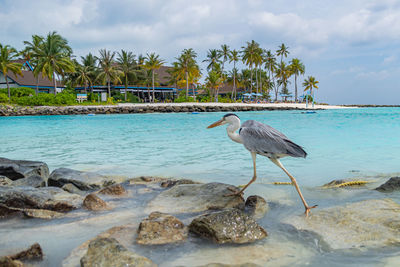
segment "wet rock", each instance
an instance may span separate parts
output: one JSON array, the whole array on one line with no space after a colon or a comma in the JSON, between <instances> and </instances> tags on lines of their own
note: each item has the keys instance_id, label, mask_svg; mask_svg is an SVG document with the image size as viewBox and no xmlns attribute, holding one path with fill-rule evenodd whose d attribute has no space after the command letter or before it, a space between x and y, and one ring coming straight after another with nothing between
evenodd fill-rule
<instances>
[{"instance_id":1,"label":"wet rock","mask_svg":"<svg viewBox=\"0 0 400 267\"><path fill-rule=\"evenodd\" d=\"M83 172L71 169L65 168L60 168L53 171L50 176L48 180L48 185L51 186L61 187L66 184L71 183L79 189L84 191L91 190L96 190L108 185L110 184L110 179L102 175L92 172Z\"/></svg>"},{"instance_id":2,"label":"wet rock","mask_svg":"<svg viewBox=\"0 0 400 267\"><path fill-rule=\"evenodd\" d=\"M181 179L177 180L173 179L170 179L163 182L161 182L160 186L163 188L169 188L176 185L187 184L200 184L197 182L193 181L189 179Z\"/></svg>"},{"instance_id":3,"label":"wet rock","mask_svg":"<svg viewBox=\"0 0 400 267\"><path fill-rule=\"evenodd\" d=\"M42 177L38 175L35 175L16 180L11 184L14 186L31 186L37 188L46 186L46 180Z\"/></svg>"},{"instance_id":4,"label":"wet rock","mask_svg":"<svg viewBox=\"0 0 400 267\"><path fill-rule=\"evenodd\" d=\"M267 232L250 217L243 212L237 209L230 209L199 216L194 219L189 226L190 232L194 233L204 238L210 239L219 244L226 243L248 243L265 238L267 236Z\"/></svg>"},{"instance_id":5,"label":"wet rock","mask_svg":"<svg viewBox=\"0 0 400 267\"><path fill-rule=\"evenodd\" d=\"M39 209L26 209L18 208L8 207L2 204L0 204L0 217L7 217L14 214L19 213L23 214L26 217L31 218L50 219L59 218L65 215L62 213L57 212L49 210Z\"/></svg>"},{"instance_id":6,"label":"wet rock","mask_svg":"<svg viewBox=\"0 0 400 267\"><path fill-rule=\"evenodd\" d=\"M26 250L20 252L16 254L9 256L8 257L13 260L18 260L22 261L31 260L42 260L43 258L43 252L41 246L37 243L36 243Z\"/></svg>"},{"instance_id":7,"label":"wet rock","mask_svg":"<svg viewBox=\"0 0 400 267\"><path fill-rule=\"evenodd\" d=\"M187 238L187 229L182 222L175 217L170 215L157 212L152 212L149 216L140 223L138 230L138 235L136 241L140 244L151 245L155 245L171 243L183 241Z\"/></svg>"},{"instance_id":8,"label":"wet rock","mask_svg":"<svg viewBox=\"0 0 400 267\"><path fill-rule=\"evenodd\" d=\"M314 232L321 236L325 242L334 249L338 249L368 247L382 247L392 245L400 242L400 205L390 199L381 199L377 200L366 200L342 206L338 206L324 209L316 209L307 219L303 216L297 216L288 218L286 222L301 230L305 230Z\"/></svg>"},{"instance_id":9,"label":"wet rock","mask_svg":"<svg viewBox=\"0 0 400 267\"><path fill-rule=\"evenodd\" d=\"M135 184L144 185L160 183L164 182L169 180L169 179L161 177L145 176L139 176L141 177L136 177L129 180L129 184Z\"/></svg>"},{"instance_id":10,"label":"wet rock","mask_svg":"<svg viewBox=\"0 0 400 267\"><path fill-rule=\"evenodd\" d=\"M323 185L322 188L326 188L324 189L331 188L340 188L357 187L366 185L368 182L368 181L361 179L336 179L338 180L333 180L330 182Z\"/></svg>"},{"instance_id":11,"label":"wet rock","mask_svg":"<svg viewBox=\"0 0 400 267\"><path fill-rule=\"evenodd\" d=\"M67 193L59 188L51 188L15 187L0 187L0 203L6 206L11 208L30 209L41 209L57 211L62 212L70 211L77 208L77 199L81 198L80 196L72 194Z\"/></svg>"},{"instance_id":12,"label":"wet rock","mask_svg":"<svg viewBox=\"0 0 400 267\"><path fill-rule=\"evenodd\" d=\"M83 202L83 207L89 210L96 211L106 210L109 209L109 208L106 202L99 198L96 194L93 193L86 196Z\"/></svg>"},{"instance_id":13,"label":"wet rock","mask_svg":"<svg viewBox=\"0 0 400 267\"><path fill-rule=\"evenodd\" d=\"M22 267L24 266L22 262L16 260L12 260L12 259L6 256L2 256L4 257L0 257L0 266L3 267Z\"/></svg>"},{"instance_id":14,"label":"wet rock","mask_svg":"<svg viewBox=\"0 0 400 267\"><path fill-rule=\"evenodd\" d=\"M13 181L10 179L4 176L0 176L0 186L11 186Z\"/></svg>"},{"instance_id":15,"label":"wet rock","mask_svg":"<svg viewBox=\"0 0 400 267\"><path fill-rule=\"evenodd\" d=\"M14 160L9 159L5 158L0 158L0 175L6 176L12 180L15 180L35 175L39 175L45 179L47 179L49 175L49 170L47 164L43 162L36 161Z\"/></svg>"},{"instance_id":16,"label":"wet rock","mask_svg":"<svg viewBox=\"0 0 400 267\"><path fill-rule=\"evenodd\" d=\"M400 177L392 177L385 183L376 188L378 191L387 193L400 190Z\"/></svg>"},{"instance_id":17,"label":"wet rock","mask_svg":"<svg viewBox=\"0 0 400 267\"><path fill-rule=\"evenodd\" d=\"M66 183L68 184L64 184L61 188L65 191L73 194L84 195L85 195L85 192L81 190L71 183Z\"/></svg>"},{"instance_id":18,"label":"wet rock","mask_svg":"<svg viewBox=\"0 0 400 267\"><path fill-rule=\"evenodd\" d=\"M269 208L269 207L265 199L260 196L254 195L250 196L249 196L246 201L245 204L246 209L253 218L259 219L263 217L267 212Z\"/></svg>"},{"instance_id":19,"label":"wet rock","mask_svg":"<svg viewBox=\"0 0 400 267\"><path fill-rule=\"evenodd\" d=\"M226 196L232 193L232 190L239 190L239 188L227 184L219 183L209 183L207 184L192 184L176 185L160 194L147 205L146 212L158 211L166 213L178 213L199 212L211 209L215 210L229 208L244 208L244 201L241 197L235 196Z\"/></svg>"},{"instance_id":20,"label":"wet rock","mask_svg":"<svg viewBox=\"0 0 400 267\"><path fill-rule=\"evenodd\" d=\"M202 265L197 267L263 267L260 265L252 263L236 264L232 264L214 263L209 263L211 264Z\"/></svg>"},{"instance_id":21,"label":"wet rock","mask_svg":"<svg viewBox=\"0 0 400 267\"><path fill-rule=\"evenodd\" d=\"M118 196L127 194L127 192L121 184L113 184L115 185L108 186L100 190L98 193L108 195Z\"/></svg>"},{"instance_id":22,"label":"wet rock","mask_svg":"<svg viewBox=\"0 0 400 267\"><path fill-rule=\"evenodd\" d=\"M90 242L87 253L81 260L81 267L96 266L113 266L118 267L122 266L151 267L157 266L149 259L129 251L123 246L114 238L99 238Z\"/></svg>"}]
</instances>

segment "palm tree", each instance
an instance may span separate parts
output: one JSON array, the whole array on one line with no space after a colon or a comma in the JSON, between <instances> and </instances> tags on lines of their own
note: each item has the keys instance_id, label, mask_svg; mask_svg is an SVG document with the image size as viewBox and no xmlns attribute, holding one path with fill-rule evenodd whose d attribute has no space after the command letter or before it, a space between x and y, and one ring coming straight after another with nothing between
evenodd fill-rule
<instances>
[{"instance_id":1,"label":"palm tree","mask_svg":"<svg viewBox=\"0 0 400 267\"><path fill-rule=\"evenodd\" d=\"M125 90L125 101L127 101L127 95L128 77L131 75L135 75L136 65L135 59L135 55L131 52L126 52L128 51L121 50L121 53L118 52L118 56L117 61L119 65L118 67L121 72L122 72L124 80Z\"/></svg>"},{"instance_id":2,"label":"palm tree","mask_svg":"<svg viewBox=\"0 0 400 267\"><path fill-rule=\"evenodd\" d=\"M252 89L253 71L253 64L255 64L256 59L256 55L257 51L259 48L259 44L253 40L251 42L247 42L247 46L246 47L242 47L242 60L246 65L250 67L250 81L251 79L250 88L250 93L252 93Z\"/></svg>"},{"instance_id":3,"label":"palm tree","mask_svg":"<svg viewBox=\"0 0 400 267\"><path fill-rule=\"evenodd\" d=\"M25 47L24 51L22 52L25 54L25 58L29 61L32 66L33 64L33 74L36 79L36 85L35 94L38 94L39 90L38 88L39 80L39 75L40 71L38 67L39 59L40 59L37 55L36 51L40 51L41 47L42 45L43 47L43 42L44 38L42 36L36 35L32 35L32 42L24 41Z\"/></svg>"},{"instance_id":4,"label":"palm tree","mask_svg":"<svg viewBox=\"0 0 400 267\"><path fill-rule=\"evenodd\" d=\"M117 67L114 60L115 54L115 52L112 52L105 49L102 49L99 51L100 57L97 58L99 66L99 72L95 80L99 80L102 84L107 84L108 88L108 97L111 97L111 88L110 82L117 83L121 83L120 76L121 76L121 72Z\"/></svg>"},{"instance_id":5,"label":"palm tree","mask_svg":"<svg viewBox=\"0 0 400 267\"><path fill-rule=\"evenodd\" d=\"M74 64L69 57L72 53L72 49L68 44L67 40L60 35L55 31L49 33L43 41L43 45L41 45L36 49L34 51L33 56L38 58L37 71L42 73L42 76L46 76L53 81L54 85L54 94L57 95L56 88L56 74L64 76L65 73L72 73L75 71Z\"/></svg>"},{"instance_id":6,"label":"palm tree","mask_svg":"<svg viewBox=\"0 0 400 267\"><path fill-rule=\"evenodd\" d=\"M152 89L153 87L152 94L152 100L153 104L155 100L155 96L154 79L155 78L154 75L155 75L154 71L158 69L164 64L164 60L160 59L159 56L154 53L150 53L152 54L147 54L145 65L145 68L152 71Z\"/></svg>"},{"instance_id":7,"label":"palm tree","mask_svg":"<svg viewBox=\"0 0 400 267\"><path fill-rule=\"evenodd\" d=\"M8 81L7 77L8 73L8 71L10 71L16 75L18 74L22 76L22 64L14 62L12 61L16 59L16 58L18 54L16 50L8 45L2 46L4 45L0 44L0 69L3 73L7 86L9 102L11 101L11 95Z\"/></svg>"},{"instance_id":8,"label":"palm tree","mask_svg":"<svg viewBox=\"0 0 400 267\"><path fill-rule=\"evenodd\" d=\"M189 73L194 70L199 69L199 67L198 67L195 59L197 56L196 52L191 48L189 49L184 49L178 59L178 68L183 72L185 76L186 86L186 98L188 98L189 84Z\"/></svg>"},{"instance_id":9,"label":"palm tree","mask_svg":"<svg viewBox=\"0 0 400 267\"><path fill-rule=\"evenodd\" d=\"M316 85L320 82L315 80L315 77L311 76L308 76L308 78L304 80L303 85L305 87L304 91L310 90L310 94L312 95L313 103L313 108L314 106L314 97L313 88L314 88L318 89L318 85Z\"/></svg>"},{"instance_id":10,"label":"palm tree","mask_svg":"<svg viewBox=\"0 0 400 267\"><path fill-rule=\"evenodd\" d=\"M97 58L92 54L90 53L85 56L86 57L81 56L81 60L83 67L87 68L87 71L89 80L88 80L90 88L91 88L91 93L93 93L93 82L95 81L97 74L96 76L97 66L96 68L97 62Z\"/></svg>"},{"instance_id":11,"label":"palm tree","mask_svg":"<svg viewBox=\"0 0 400 267\"><path fill-rule=\"evenodd\" d=\"M224 73L224 66L225 62L229 59L230 54L230 50L228 45L224 44L222 45L221 46L221 50L219 50L219 55L221 59L222 57L222 73Z\"/></svg>"},{"instance_id":12,"label":"palm tree","mask_svg":"<svg viewBox=\"0 0 400 267\"><path fill-rule=\"evenodd\" d=\"M217 64L221 63L220 58L220 54L217 49L209 49L209 51L207 53L207 58L202 62L209 62L209 64L207 66L207 70L213 70Z\"/></svg>"},{"instance_id":13,"label":"palm tree","mask_svg":"<svg viewBox=\"0 0 400 267\"><path fill-rule=\"evenodd\" d=\"M221 84L222 84L223 80L223 79L220 72L213 70L209 72L207 77L206 79L206 83L209 88L211 88L215 95L215 100L217 103L218 99L218 89Z\"/></svg>"},{"instance_id":14,"label":"palm tree","mask_svg":"<svg viewBox=\"0 0 400 267\"><path fill-rule=\"evenodd\" d=\"M84 85L84 89L85 93L87 93L87 89L88 83L90 87L91 86L93 81L92 82L92 78L93 70L88 66L82 65L77 62L75 68L76 72L76 76L75 79L78 84L83 85Z\"/></svg>"},{"instance_id":15,"label":"palm tree","mask_svg":"<svg viewBox=\"0 0 400 267\"><path fill-rule=\"evenodd\" d=\"M291 75L291 71L289 67L290 66L287 66L285 62L281 62L278 66L277 70L276 71L276 77L279 79L278 82L281 86L282 84L282 93L287 94L288 92L287 88L288 80ZM278 91L276 88L275 93L275 97L277 98Z\"/></svg>"},{"instance_id":16,"label":"palm tree","mask_svg":"<svg viewBox=\"0 0 400 267\"><path fill-rule=\"evenodd\" d=\"M281 64L283 60L283 55L286 58L289 53L288 48L290 48L284 45L286 44L282 43L278 48L280 48L276 51L277 55L277 56L281 56Z\"/></svg>"},{"instance_id":17,"label":"palm tree","mask_svg":"<svg viewBox=\"0 0 400 267\"><path fill-rule=\"evenodd\" d=\"M297 76L301 74L303 75L305 72L305 67L303 63L297 58L293 58L290 62L290 68L295 77L295 100L297 103L298 99L297 82Z\"/></svg>"},{"instance_id":18,"label":"palm tree","mask_svg":"<svg viewBox=\"0 0 400 267\"><path fill-rule=\"evenodd\" d=\"M239 60L239 53L238 51L234 49L235 50L230 51L229 58L229 63L233 62L233 70L232 68L233 80L232 96L232 100L235 99L236 99L236 75L237 73L236 64Z\"/></svg>"}]
</instances>

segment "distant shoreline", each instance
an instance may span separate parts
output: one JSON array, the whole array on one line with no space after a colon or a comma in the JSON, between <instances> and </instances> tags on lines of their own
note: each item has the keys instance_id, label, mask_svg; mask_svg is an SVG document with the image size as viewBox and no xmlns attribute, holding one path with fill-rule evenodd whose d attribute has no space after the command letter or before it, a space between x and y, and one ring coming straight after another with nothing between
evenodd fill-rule
<instances>
[{"instance_id":1,"label":"distant shoreline","mask_svg":"<svg viewBox=\"0 0 400 267\"><path fill-rule=\"evenodd\" d=\"M31 107L4 105L0 107L0 116L24 116L47 115L67 115L90 114L118 114L141 113L159 113L182 112L223 112L275 110L312 110L335 109L356 108L356 106L349 107L329 105L315 105L314 109L310 104L307 108L303 103L265 103L256 104L234 103L150 103L136 104L124 103L126 104L94 106L41 106Z\"/></svg>"}]
</instances>

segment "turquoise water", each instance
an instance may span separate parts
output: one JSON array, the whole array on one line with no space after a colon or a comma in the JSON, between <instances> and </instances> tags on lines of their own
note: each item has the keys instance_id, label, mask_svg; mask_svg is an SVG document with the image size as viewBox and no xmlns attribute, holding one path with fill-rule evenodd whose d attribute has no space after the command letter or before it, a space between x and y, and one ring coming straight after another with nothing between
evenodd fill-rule
<instances>
[{"instance_id":1,"label":"turquoise water","mask_svg":"<svg viewBox=\"0 0 400 267\"><path fill-rule=\"evenodd\" d=\"M0 156L15 159L40 160L48 163L50 170L60 167L64 167L132 177L142 175L155 175L191 178L206 181L218 181L237 185L247 183L252 175L252 163L250 154L242 145L232 142L227 136L224 126L206 130L208 125L222 117L225 113L171 114L149 114L12 117L0 117ZM400 204L400 195L395 193L388 195L369 189L375 187L399 172L400 130L400 108L371 108L318 111L314 114L304 114L300 111L236 112L242 120L253 119L266 123L285 133L290 139L304 147L308 154L308 158L286 158L281 161L297 178L309 205L319 204L318 209L369 199L391 197ZM333 250L328 248L315 235L294 229L285 223L290 216L303 214L304 209L293 187L270 185L274 181L289 181L285 174L267 159L258 156L258 180L246 190L246 195L259 194L270 203L270 210L266 216L258 221L269 233L269 237L257 243L257 247L267 246L258 257L268 252L268 248L282 248L288 251L283 258L278 257L270 265L275 266L384 266L391 257L396 257L391 266L398 266L399 256L398 246L375 249L353 249ZM139 187L127 186L131 197L119 201L114 210L98 214L79 210L62 219L48 221L11 219L0 221L0 255L7 255L11 248L24 248L35 242L39 242L47 255L41 266L59 266L72 249L110 227L131 223L137 224L145 217L144 210L146 204L157 192L150 193L145 199L140 198ZM148 248L133 245L137 252L150 258L162 266L199 266L206 259L216 257L211 252L218 248L220 254L235 257L235 246L217 246L191 237L184 245L165 246ZM317 187L331 180L350 177L362 177L374 181L366 188L347 190L324 190ZM186 260L184 264L173 264L175 257Z\"/></svg>"},{"instance_id":2,"label":"turquoise water","mask_svg":"<svg viewBox=\"0 0 400 267\"><path fill-rule=\"evenodd\" d=\"M218 181L230 183L245 183L252 175L252 165L250 153L241 145L233 142L227 137L224 126L212 129L205 129L209 124L219 119L225 113L208 113L192 114L170 113L168 114L140 114L124 115L0 117L0 133L1 137L0 156L15 159L39 160L48 163L51 170L60 167L67 167L128 176L149 175L174 176L199 179L205 181ZM286 158L281 161L304 186L320 185L333 179L398 172L400 169L398 165L400 146L400 108L369 108L319 111L315 114L304 114L300 111L236 112L242 120L253 119L269 124L284 133L295 142L304 147L308 154L307 159L295 158ZM287 181L285 174L267 159L259 156L258 163L259 183L266 183L277 180Z\"/></svg>"}]
</instances>

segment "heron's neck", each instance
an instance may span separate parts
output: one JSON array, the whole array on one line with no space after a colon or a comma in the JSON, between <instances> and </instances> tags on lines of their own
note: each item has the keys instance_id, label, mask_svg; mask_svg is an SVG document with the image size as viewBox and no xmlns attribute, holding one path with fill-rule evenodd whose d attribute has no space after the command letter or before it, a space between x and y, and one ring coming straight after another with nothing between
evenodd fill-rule
<instances>
[{"instance_id":1,"label":"heron's neck","mask_svg":"<svg viewBox=\"0 0 400 267\"><path fill-rule=\"evenodd\" d=\"M238 119L231 123L229 124L226 129L227 129L227 133L230 138L234 141L242 144L242 141L240 135L236 132L240 127L240 120Z\"/></svg>"}]
</instances>

